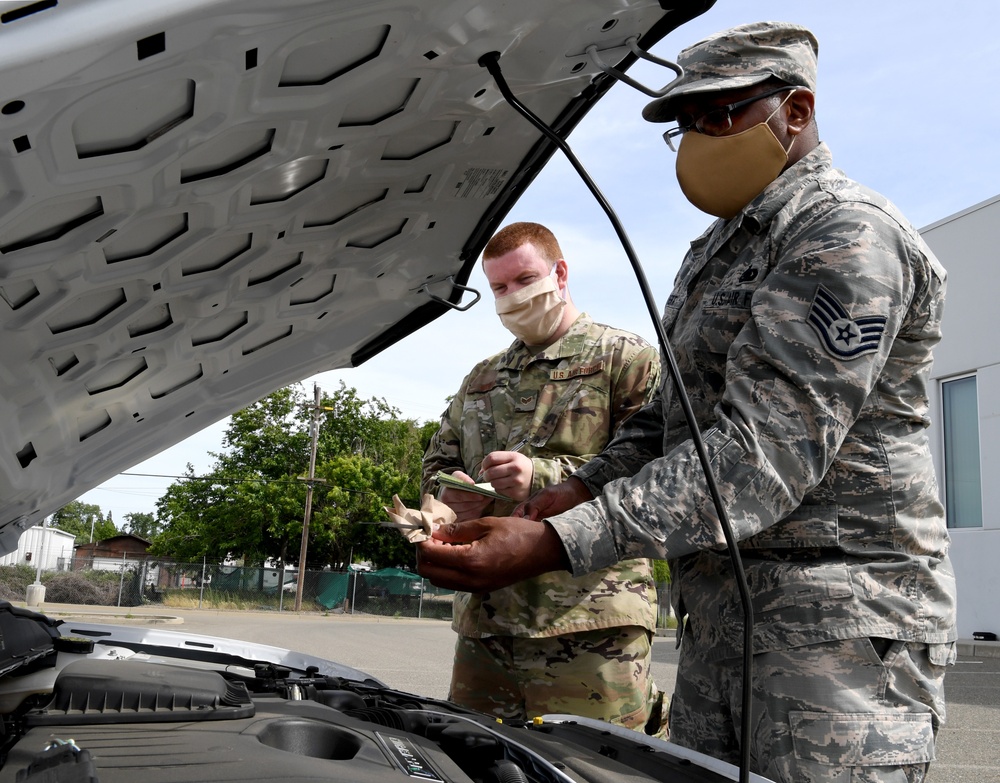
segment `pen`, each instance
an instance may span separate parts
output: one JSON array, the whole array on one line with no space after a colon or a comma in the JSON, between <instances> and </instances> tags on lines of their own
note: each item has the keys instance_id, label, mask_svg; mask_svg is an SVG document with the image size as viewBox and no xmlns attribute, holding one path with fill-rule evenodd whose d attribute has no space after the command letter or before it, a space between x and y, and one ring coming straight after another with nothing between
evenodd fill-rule
<instances>
[{"instance_id":1,"label":"pen","mask_svg":"<svg viewBox=\"0 0 1000 783\"><path fill-rule=\"evenodd\" d=\"M526 435L514 445L504 451L515 452L520 452L528 443L529 439ZM484 478L485 470L481 468L475 481L478 483Z\"/></svg>"}]
</instances>

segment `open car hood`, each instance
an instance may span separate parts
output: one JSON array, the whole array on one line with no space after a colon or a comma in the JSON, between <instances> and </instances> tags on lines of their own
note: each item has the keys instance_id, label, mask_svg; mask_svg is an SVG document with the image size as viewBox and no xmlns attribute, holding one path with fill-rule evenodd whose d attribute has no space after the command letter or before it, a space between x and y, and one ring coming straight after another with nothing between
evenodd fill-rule
<instances>
[{"instance_id":1,"label":"open car hood","mask_svg":"<svg viewBox=\"0 0 1000 783\"><path fill-rule=\"evenodd\" d=\"M625 42L635 36L643 48L712 5L712 0L208 0L29 0L0 4L0 182L0 319L0 552L11 551L23 530L100 483L279 388L319 372L357 365L462 302L462 289L486 241L555 148L506 102L479 58L493 51L515 96L565 136L613 83L585 54L589 44L624 70L634 59Z\"/></svg>"},{"instance_id":2,"label":"open car hood","mask_svg":"<svg viewBox=\"0 0 1000 783\"><path fill-rule=\"evenodd\" d=\"M99 780L103 783L194 783L198 781L276 781L303 783L321 780L387 783L406 779L426 783L695 783L733 783L740 778L734 766L636 731L573 715L547 715L531 722L503 721L444 701L397 690L360 671L327 660L271 646L144 627L95 624L84 619L56 620L0 602L0 624L6 644L0 656L0 713L5 729L0 742L0 783ZM770 783L762 777L749 775L750 783ZM1 676L16 666L17 676Z\"/></svg>"}]
</instances>

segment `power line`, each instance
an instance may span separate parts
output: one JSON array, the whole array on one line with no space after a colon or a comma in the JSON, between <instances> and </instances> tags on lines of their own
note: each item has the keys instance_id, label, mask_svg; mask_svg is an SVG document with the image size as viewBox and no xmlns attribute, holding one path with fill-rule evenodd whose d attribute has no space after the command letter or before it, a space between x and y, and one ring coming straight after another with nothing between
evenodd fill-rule
<instances>
[{"instance_id":1,"label":"power line","mask_svg":"<svg viewBox=\"0 0 1000 783\"><path fill-rule=\"evenodd\" d=\"M254 477L241 478L237 478L214 476L201 476L158 474L144 473L122 472L120 476L161 478L182 480L201 481L209 481L217 483L241 483L245 482L266 483L285 483L292 484L297 483L296 480L286 479L252 478Z\"/></svg>"},{"instance_id":2,"label":"power line","mask_svg":"<svg viewBox=\"0 0 1000 783\"><path fill-rule=\"evenodd\" d=\"M160 478L193 481L202 481L221 484L255 483L266 484L299 485L306 477L291 479L273 479L261 477L242 477L196 476L123 472L119 476ZM339 487L342 491L360 494L377 494L366 490L359 490ZM317 478L315 483L320 483Z\"/></svg>"}]
</instances>

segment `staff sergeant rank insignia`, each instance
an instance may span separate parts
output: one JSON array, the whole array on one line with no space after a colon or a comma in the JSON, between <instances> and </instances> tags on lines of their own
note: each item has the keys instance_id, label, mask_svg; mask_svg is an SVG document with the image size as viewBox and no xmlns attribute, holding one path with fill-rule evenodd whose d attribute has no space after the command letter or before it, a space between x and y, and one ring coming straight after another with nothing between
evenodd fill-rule
<instances>
[{"instance_id":1,"label":"staff sergeant rank insignia","mask_svg":"<svg viewBox=\"0 0 1000 783\"><path fill-rule=\"evenodd\" d=\"M875 352L884 333L887 320L886 316L871 316L852 319L843 305L828 289L819 285L808 316L808 321L822 341L828 353L839 359L852 359L867 353Z\"/></svg>"}]
</instances>

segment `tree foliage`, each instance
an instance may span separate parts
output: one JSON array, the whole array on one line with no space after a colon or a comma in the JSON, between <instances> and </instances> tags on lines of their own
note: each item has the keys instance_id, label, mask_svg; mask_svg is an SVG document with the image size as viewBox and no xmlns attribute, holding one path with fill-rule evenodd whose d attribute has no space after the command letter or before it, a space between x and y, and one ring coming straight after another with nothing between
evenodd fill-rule
<instances>
[{"instance_id":1,"label":"tree foliage","mask_svg":"<svg viewBox=\"0 0 1000 783\"><path fill-rule=\"evenodd\" d=\"M85 544L110 538L119 533L110 513L105 517L99 506L78 501L72 501L54 513L51 519L51 526L75 535L75 545Z\"/></svg>"},{"instance_id":2,"label":"tree foliage","mask_svg":"<svg viewBox=\"0 0 1000 783\"><path fill-rule=\"evenodd\" d=\"M188 561L231 559L258 566L269 559L282 564L298 564L305 512L314 407L299 385L283 388L233 415L223 438L224 453L213 455L217 462L207 475L195 477L189 464L185 478L171 485L156 507L163 530L154 540L152 552ZM379 566L414 567L414 551L396 531L378 526L394 493L406 503L419 505L420 465L424 449L436 425L399 418L399 411L381 399L364 400L342 383L338 391L321 399L317 425L317 451L306 567L340 566L364 558Z\"/></svg>"},{"instance_id":3,"label":"tree foliage","mask_svg":"<svg viewBox=\"0 0 1000 783\"><path fill-rule=\"evenodd\" d=\"M140 512L135 512L124 515L124 520L123 531L144 539L150 541L157 535L160 530L161 526L152 513Z\"/></svg>"}]
</instances>

